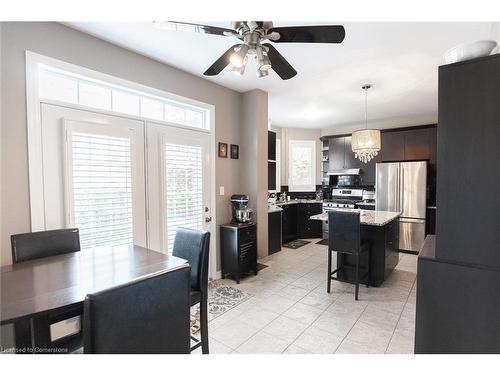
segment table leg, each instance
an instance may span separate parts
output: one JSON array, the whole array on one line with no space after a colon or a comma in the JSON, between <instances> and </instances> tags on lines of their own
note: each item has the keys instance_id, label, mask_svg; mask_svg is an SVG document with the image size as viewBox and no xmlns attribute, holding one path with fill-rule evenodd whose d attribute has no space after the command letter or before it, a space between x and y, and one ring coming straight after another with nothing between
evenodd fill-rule
<instances>
[{"instance_id":1,"label":"table leg","mask_svg":"<svg viewBox=\"0 0 500 375\"><path fill-rule=\"evenodd\" d=\"M31 319L23 319L25 320L20 320L14 323L14 336L16 353L23 354L32 354L32 338L31 323Z\"/></svg>"}]
</instances>

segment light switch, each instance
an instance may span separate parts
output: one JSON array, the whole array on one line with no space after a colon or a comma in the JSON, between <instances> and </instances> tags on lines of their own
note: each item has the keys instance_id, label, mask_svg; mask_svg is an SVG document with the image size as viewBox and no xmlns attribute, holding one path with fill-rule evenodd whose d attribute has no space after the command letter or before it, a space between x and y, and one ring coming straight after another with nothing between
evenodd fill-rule
<instances>
[{"instance_id":1,"label":"light switch","mask_svg":"<svg viewBox=\"0 0 500 375\"><path fill-rule=\"evenodd\" d=\"M224 186L220 186L219 189L219 194L220 196L224 196L225 192L224 191Z\"/></svg>"}]
</instances>

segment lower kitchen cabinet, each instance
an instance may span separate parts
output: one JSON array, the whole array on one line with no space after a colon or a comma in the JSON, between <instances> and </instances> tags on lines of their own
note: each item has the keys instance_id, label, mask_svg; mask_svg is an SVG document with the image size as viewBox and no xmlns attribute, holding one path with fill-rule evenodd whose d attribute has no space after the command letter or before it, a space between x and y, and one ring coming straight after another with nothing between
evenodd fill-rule
<instances>
[{"instance_id":1,"label":"lower kitchen cabinet","mask_svg":"<svg viewBox=\"0 0 500 375\"><path fill-rule=\"evenodd\" d=\"M298 204L285 204L280 207L283 209L282 214L282 244L297 239L297 218Z\"/></svg>"},{"instance_id":2,"label":"lower kitchen cabinet","mask_svg":"<svg viewBox=\"0 0 500 375\"><path fill-rule=\"evenodd\" d=\"M298 204L297 223L297 238L315 238L322 237L322 222L318 220L310 220L310 216L322 213L322 203L302 203Z\"/></svg>"},{"instance_id":3,"label":"lower kitchen cabinet","mask_svg":"<svg viewBox=\"0 0 500 375\"><path fill-rule=\"evenodd\" d=\"M360 257L360 267L366 267L369 263L370 275L370 279L361 280L361 283L377 287L383 283L394 269L399 261L399 252L398 248L399 240L399 221L396 219L383 226L365 225L361 225L361 237L362 241L369 241L371 245L370 257L364 255ZM344 265L349 267L339 273L339 278L351 281L355 281L355 272L351 267L355 265L355 257L348 254L337 253L337 263L339 266Z\"/></svg>"},{"instance_id":4,"label":"lower kitchen cabinet","mask_svg":"<svg viewBox=\"0 0 500 375\"><path fill-rule=\"evenodd\" d=\"M243 275L251 272L257 275L257 225L252 224L227 224L221 226L221 277L224 278L229 275L234 277L238 284Z\"/></svg>"},{"instance_id":5,"label":"lower kitchen cabinet","mask_svg":"<svg viewBox=\"0 0 500 375\"><path fill-rule=\"evenodd\" d=\"M282 211L275 211L277 212L272 212L268 214L268 254L270 255L279 251L281 251L282 239Z\"/></svg>"}]
</instances>

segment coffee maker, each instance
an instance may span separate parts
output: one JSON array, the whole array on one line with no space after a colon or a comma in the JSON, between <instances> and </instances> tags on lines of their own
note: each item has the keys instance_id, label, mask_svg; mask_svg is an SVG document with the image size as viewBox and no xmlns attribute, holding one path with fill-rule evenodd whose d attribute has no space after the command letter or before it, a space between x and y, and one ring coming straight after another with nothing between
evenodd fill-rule
<instances>
[{"instance_id":1,"label":"coffee maker","mask_svg":"<svg viewBox=\"0 0 500 375\"><path fill-rule=\"evenodd\" d=\"M231 196L232 210L232 223L235 224L244 223L248 223L252 222L253 210L250 208L248 208L248 203L249 199L247 195L236 194Z\"/></svg>"}]
</instances>

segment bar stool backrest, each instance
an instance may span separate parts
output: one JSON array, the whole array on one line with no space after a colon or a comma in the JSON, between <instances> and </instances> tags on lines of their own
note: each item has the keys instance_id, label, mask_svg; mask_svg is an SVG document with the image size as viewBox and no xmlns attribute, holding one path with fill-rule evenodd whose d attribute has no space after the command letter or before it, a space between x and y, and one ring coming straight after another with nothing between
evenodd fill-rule
<instances>
[{"instance_id":1,"label":"bar stool backrest","mask_svg":"<svg viewBox=\"0 0 500 375\"><path fill-rule=\"evenodd\" d=\"M329 238L329 250L343 253L354 254L359 253L360 249L360 216L359 212L351 211L331 210L328 214Z\"/></svg>"}]
</instances>

